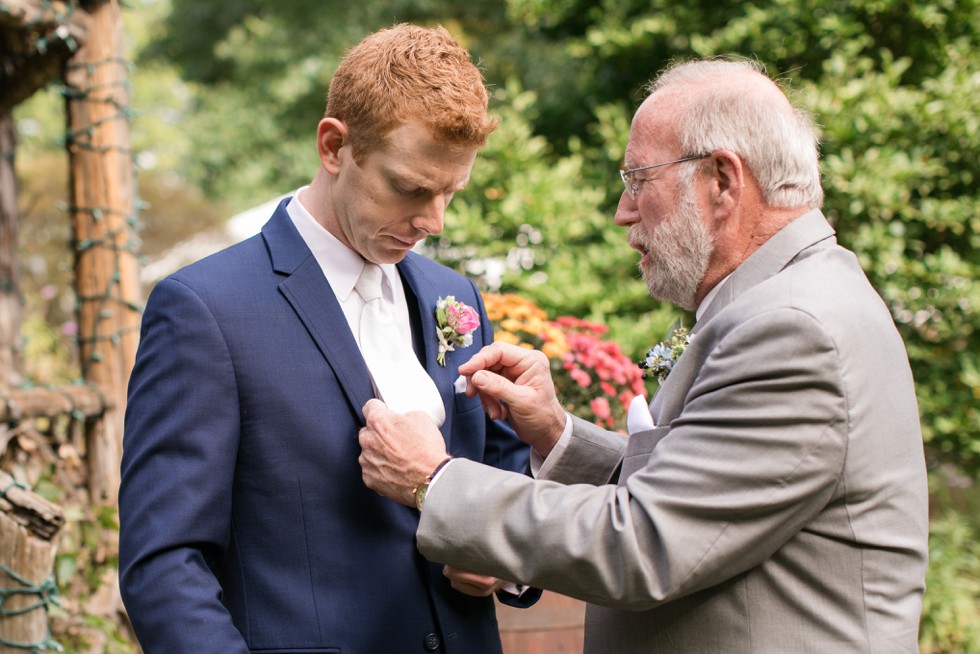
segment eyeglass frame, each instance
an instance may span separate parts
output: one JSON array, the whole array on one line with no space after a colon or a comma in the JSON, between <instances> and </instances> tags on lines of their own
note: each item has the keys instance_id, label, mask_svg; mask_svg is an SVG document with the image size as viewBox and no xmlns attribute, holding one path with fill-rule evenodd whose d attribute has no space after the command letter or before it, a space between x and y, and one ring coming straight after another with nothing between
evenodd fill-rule
<instances>
[{"instance_id":1,"label":"eyeglass frame","mask_svg":"<svg viewBox=\"0 0 980 654\"><path fill-rule=\"evenodd\" d=\"M636 195L639 190L639 181L631 183L631 177L633 173L688 161L706 158L712 155L709 153L698 153L700 154L690 155L676 160L652 165L637 167L630 169L620 168L619 173L621 178L627 191L630 195L632 199L636 200ZM639 180L643 182L648 180Z\"/></svg>"}]
</instances>

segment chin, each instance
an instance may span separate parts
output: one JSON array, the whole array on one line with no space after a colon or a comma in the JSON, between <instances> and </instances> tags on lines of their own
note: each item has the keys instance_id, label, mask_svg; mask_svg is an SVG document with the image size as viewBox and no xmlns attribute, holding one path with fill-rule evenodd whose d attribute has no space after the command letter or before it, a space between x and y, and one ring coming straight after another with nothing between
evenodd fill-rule
<instances>
[{"instance_id":1,"label":"chin","mask_svg":"<svg viewBox=\"0 0 980 654\"><path fill-rule=\"evenodd\" d=\"M408 254L409 250L395 250L393 251L388 251L381 253L379 257L380 263L395 264L400 263Z\"/></svg>"}]
</instances>

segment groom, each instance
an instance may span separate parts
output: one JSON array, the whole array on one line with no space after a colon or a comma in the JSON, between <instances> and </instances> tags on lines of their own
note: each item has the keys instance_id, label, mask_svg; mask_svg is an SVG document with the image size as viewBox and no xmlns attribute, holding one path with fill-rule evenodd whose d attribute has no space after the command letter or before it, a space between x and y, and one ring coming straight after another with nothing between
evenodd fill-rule
<instances>
[{"instance_id":1,"label":"groom","mask_svg":"<svg viewBox=\"0 0 980 654\"><path fill-rule=\"evenodd\" d=\"M320 166L310 185L281 203L259 235L195 264L158 283L148 301L128 400L120 497L120 567L123 598L143 649L149 654L283 652L500 654L501 649L491 592L518 606L533 602L535 590L519 598L502 590L503 582L424 560L414 546L419 514L365 488L360 479L358 431L363 425L362 405L376 395L425 410L448 452L506 470L524 470L529 450L507 427L487 419L478 400L453 387L459 365L494 337L478 291L469 280L410 251L420 240L441 232L447 203L467 184L476 154L494 127L481 73L445 30L401 25L370 35L347 55L331 81L327 110L316 131ZM368 306L380 302L394 322L380 339L392 354L379 362L367 355ZM468 306L449 338L441 348L436 304L449 296ZM368 298L359 281L373 271L380 283L381 301ZM405 368L395 362L406 352Z\"/></svg>"}]
</instances>

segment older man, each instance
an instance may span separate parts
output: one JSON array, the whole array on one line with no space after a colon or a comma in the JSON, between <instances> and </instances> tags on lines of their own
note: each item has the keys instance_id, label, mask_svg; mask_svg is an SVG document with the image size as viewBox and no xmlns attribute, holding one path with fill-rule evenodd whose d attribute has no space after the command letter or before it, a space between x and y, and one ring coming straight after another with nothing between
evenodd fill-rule
<instances>
[{"instance_id":1,"label":"older man","mask_svg":"<svg viewBox=\"0 0 980 654\"><path fill-rule=\"evenodd\" d=\"M431 472L447 453L435 433L417 414L402 415L369 401L361 437L364 477L368 486L404 503L416 501L410 491L426 480L418 547L426 557L587 599L586 652L601 653L915 652L927 553L926 477L915 394L906 354L888 311L862 272L853 254L839 246L823 214L816 137L809 121L757 67L742 61L700 61L674 66L656 79L632 123L623 176L626 185L615 217L642 256L639 266L652 296L697 311L693 337L648 407L631 413L632 432L628 440L566 415L554 396L545 356L496 343L460 367L492 417L506 416L543 461L535 479L453 459L432 482Z\"/></svg>"}]
</instances>

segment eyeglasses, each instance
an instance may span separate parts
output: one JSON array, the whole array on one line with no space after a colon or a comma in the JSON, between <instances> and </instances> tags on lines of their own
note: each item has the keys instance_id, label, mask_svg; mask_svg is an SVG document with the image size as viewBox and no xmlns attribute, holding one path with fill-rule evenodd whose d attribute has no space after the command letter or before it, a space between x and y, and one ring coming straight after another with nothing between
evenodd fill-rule
<instances>
[{"instance_id":1,"label":"eyeglasses","mask_svg":"<svg viewBox=\"0 0 980 654\"><path fill-rule=\"evenodd\" d=\"M675 160L663 163L629 169L622 168L619 172L627 191L634 200L639 189L639 182L647 180L631 181L631 176L637 172L679 163L709 157L711 153L700 153Z\"/></svg>"}]
</instances>

